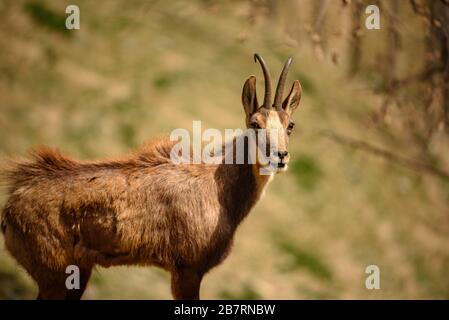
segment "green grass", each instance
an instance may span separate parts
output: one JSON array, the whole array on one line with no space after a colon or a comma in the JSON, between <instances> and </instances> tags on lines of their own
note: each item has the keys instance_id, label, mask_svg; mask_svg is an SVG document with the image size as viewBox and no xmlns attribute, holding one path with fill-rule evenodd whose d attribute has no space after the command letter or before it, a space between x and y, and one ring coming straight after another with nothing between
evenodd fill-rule
<instances>
[{"instance_id":1,"label":"green grass","mask_svg":"<svg viewBox=\"0 0 449 320\"><path fill-rule=\"evenodd\" d=\"M43 3L35 1L30 1L25 4L26 11L27 11L35 23L48 29L49 30L54 31L67 37L71 36L71 34L65 25L66 16L63 14L49 8Z\"/></svg>"},{"instance_id":2,"label":"green grass","mask_svg":"<svg viewBox=\"0 0 449 320\"><path fill-rule=\"evenodd\" d=\"M282 241L278 243L279 249L290 258L287 263L283 265L281 269L285 272L290 272L300 270L304 270L308 272L319 279L327 281L332 281L332 273L328 267L321 260L317 255L309 251L302 249L290 242Z\"/></svg>"},{"instance_id":3,"label":"green grass","mask_svg":"<svg viewBox=\"0 0 449 320\"><path fill-rule=\"evenodd\" d=\"M311 78L303 72L297 71L294 75L293 77L300 80L301 85L303 92L309 96L316 95L317 91L315 84Z\"/></svg>"},{"instance_id":4,"label":"green grass","mask_svg":"<svg viewBox=\"0 0 449 320\"><path fill-rule=\"evenodd\" d=\"M229 290L225 290L219 293L219 297L222 299L239 300L252 300L263 299L260 295L252 286L248 284L244 284L242 288L240 290L234 291Z\"/></svg>"},{"instance_id":5,"label":"green grass","mask_svg":"<svg viewBox=\"0 0 449 320\"><path fill-rule=\"evenodd\" d=\"M14 300L19 299L31 299L32 297L29 291L29 286L21 279L17 277L17 275L12 272L7 272L0 270L0 297L3 299L10 299Z\"/></svg>"},{"instance_id":6,"label":"green grass","mask_svg":"<svg viewBox=\"0 0 449 320\"><path fill-rule=\"evenodd\" d=\"M298 183L301 188L306 191L313 191L316 187L322 177L322 172L316 159L308 155L301 154L296 156L291 165L291 169L295 175Z\"/></svg>"}]
</instances>

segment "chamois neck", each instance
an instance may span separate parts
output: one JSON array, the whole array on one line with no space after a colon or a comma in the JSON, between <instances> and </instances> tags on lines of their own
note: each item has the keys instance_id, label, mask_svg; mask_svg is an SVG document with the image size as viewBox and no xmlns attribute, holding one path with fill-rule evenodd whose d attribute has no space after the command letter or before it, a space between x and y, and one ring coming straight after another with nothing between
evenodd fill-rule
<instances>
[{"instance_id":1,"label":"chamois neck","mask_svg":"<svg viewBox=\"0 0 449 320\"><path fill-rule=\"evenodd\" d=\"M215 179L219 189L219 200L222 206L231 219L238 225L247 215L259 199L265 187L272 177L271 175L260 175L259 170L259 165L247 163L247 161L243 164L236 164L235 160L232 164L219 164L215 174ZM247 149L245 146L245 159L247 159ZM235 147L237 137L232 142Z\"/></svg>"}]
</instances>

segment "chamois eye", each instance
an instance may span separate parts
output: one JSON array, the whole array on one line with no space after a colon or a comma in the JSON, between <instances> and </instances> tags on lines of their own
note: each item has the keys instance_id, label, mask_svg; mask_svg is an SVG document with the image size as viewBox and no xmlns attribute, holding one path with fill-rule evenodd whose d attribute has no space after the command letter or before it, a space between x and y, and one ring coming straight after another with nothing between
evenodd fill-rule
<instances>
[{"instance_id":1,"label":"chamois eye","mask_svg":"<svg viewBox=\"0 0 449 320\"><path fill-rule=\"evenodd\" d=\"M295 125L293 122L290 122L287 128L287 133L290 135L291 134L293 129Z\"/></svg>"},{"instance_id":2,"label":"chamois eye","mask_svg":"<svg viewBox=\"0 0 449 320\"><path fill-rule=\"evenodd\" d=\"M250 123L250 127L254 129L261 129L260 125L255 121Z\"/></svg>"}]
</instances>

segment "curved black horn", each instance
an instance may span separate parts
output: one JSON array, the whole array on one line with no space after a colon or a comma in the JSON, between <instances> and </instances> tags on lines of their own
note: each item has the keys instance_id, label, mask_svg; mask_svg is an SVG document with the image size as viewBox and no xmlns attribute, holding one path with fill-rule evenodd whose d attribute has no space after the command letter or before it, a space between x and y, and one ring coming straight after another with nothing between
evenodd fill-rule
<instances>
[{"instance_id":1,"label":"curved black horn","mask_svg":"<svg viewBox=\"0 0 449 320\"><path fill-rule=\"evenodd\" d=\"M265 108L270 109L271 107L271 79L269 71L267 66L265 62L261 56L257 53L254 56L255 61L260 63L263 71L264 76L265 90L263 105L261 105Z\"/></svg>"},{"instance_id":2,"label":"curved black horn","mask_svg":"<svg viewBox=\"0 0 449 320\"><path fill-rule=\"evenodd\" d=\"M282 100L283 93L287 76L290 66L293 60L290 56L284 66L279 78L276 90L274 103L273 105L276 109L280 109L281 108Z\"/></svg>"}]
</instances>

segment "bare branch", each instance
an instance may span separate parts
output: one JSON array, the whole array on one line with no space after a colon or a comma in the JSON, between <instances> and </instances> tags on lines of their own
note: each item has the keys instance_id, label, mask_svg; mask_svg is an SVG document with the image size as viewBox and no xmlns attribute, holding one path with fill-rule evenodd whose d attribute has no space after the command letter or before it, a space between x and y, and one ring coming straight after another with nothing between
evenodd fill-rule
<instances>
[{"instance_id":1,"label":"bare branch","mask_svg":"<svg viewBox=\"0 0 449 320\"><path fill-rule=\"evenodd\" d=\"M320 133L336 142L350 147L356 149L362 150L373 154L405 167L428 174L439 177L444 179L449 180L449 173L441 169L414 159L412 159L395 154L390 151L374 146L366 142L359 140L343 136L331 131L325 131Z\"/></svg>"}]
</instances>

